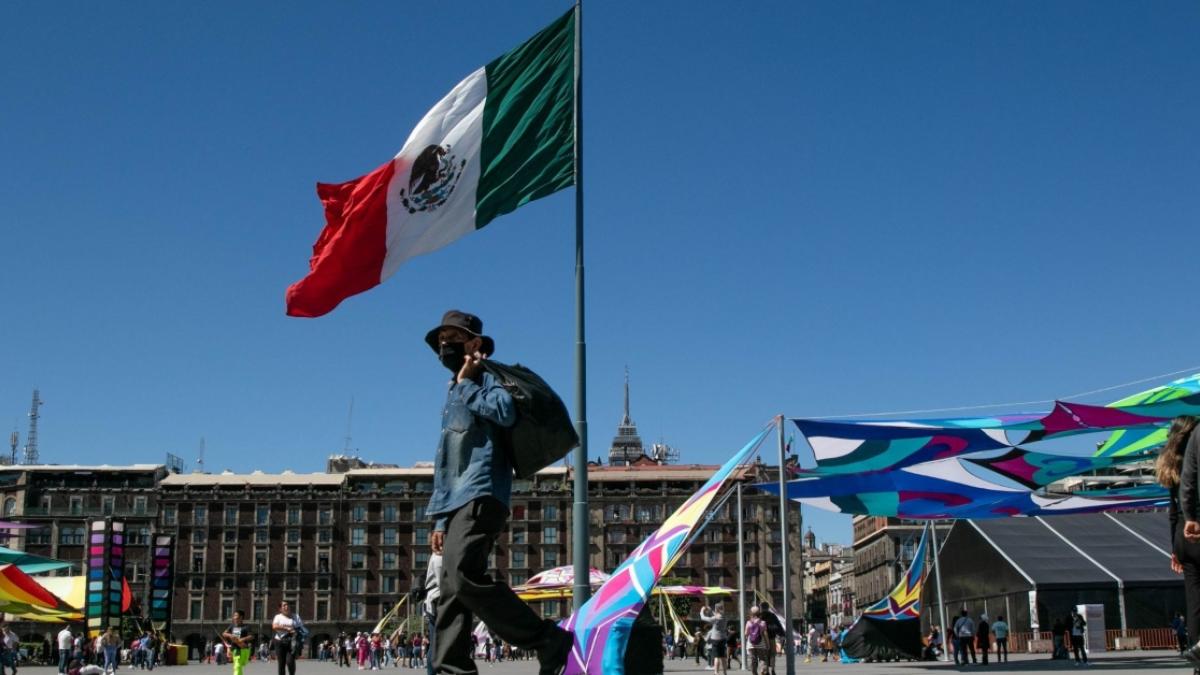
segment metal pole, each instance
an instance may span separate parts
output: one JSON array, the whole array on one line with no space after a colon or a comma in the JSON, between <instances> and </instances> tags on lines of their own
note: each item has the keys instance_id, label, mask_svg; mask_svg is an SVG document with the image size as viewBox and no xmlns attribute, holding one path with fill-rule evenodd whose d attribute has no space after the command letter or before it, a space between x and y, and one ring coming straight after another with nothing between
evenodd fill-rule
<instances>
[{"instance_id":1,"label":"metal pole","mask_svg":"<svg viewBox=\"0 0 1200 675\"><path fill-rule=\"evenodd\" d=\"M946 621L945 607L942 592L942 586L940 573L939 556L940 551L937 539L936 526L935 521L928 521L931 531L936 587L938 599L939 616L943 647L941 660L944 661L949 661L948 653L949 637Z\"/></svg>"},{"instance_id":2,"label":"metal pole","mask_svg":"<svg viewBox=\"0 0 1200 675\"><path fill-rule=\"evenodd\" d=\"M584 241L582 115L582 0L575 0L575 35L574 64L575 68L574 101L575 242L576 348L576 397L577 419L575 424L580 443L575 454L573 526L574 538L574 582L573 593L574 607L577 612L590 597L589 532L589 504L587 488L588 436L586 410L586 364L584 270Z\"/></svg>"},{"instance_id":3,"label":"metal pole","mask_svg":"<svg viewBox=\"0 0 1200 675\"><path fill-rule=\"evenodd\" d=\"M785 417L780 415L777 419L779 465L778 472L780 507L780 528L782 543L782 563L783 577L782 581L784 628L784 657L787 675L795 675L794 650L792 635L792 615L790 585L790 575L788 535L788 509L786 465L784 431Z\"/></svg>"},{"instance_id":4,"label":"metal pole","mask_svg":"<svg viewBox=\"0 0 1200 675\"><path fill-rule=\"evenodd\" d=\"M738 575L739 633L744 633L746 624L745 591L745 571L743 525L743 512L742 493L743 485L740 479L736 486L737 529L738 554ZM742 670L747 670L747 646L743 635L739 635L739 642L741 646L741 658Z\"/></svg>"}]
</instances>

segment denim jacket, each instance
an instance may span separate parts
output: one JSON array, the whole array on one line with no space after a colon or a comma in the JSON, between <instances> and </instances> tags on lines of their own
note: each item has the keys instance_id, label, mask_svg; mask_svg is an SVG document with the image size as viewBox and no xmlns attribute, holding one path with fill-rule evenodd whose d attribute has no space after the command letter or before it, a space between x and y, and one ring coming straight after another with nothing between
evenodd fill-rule
<instances>
[{"instance_id":1,"label":"denim jacket","mask_svg":"<svg viewBox=\"0 0 1200 675\"><path fill-rule=\"evenodd\" d=\"M426 513L435 519L435 531L444 531L449 513L477 498L490 495L508 507L511 497L513 470L509 459L503 450L496 447L495 436L498 427L511 427L516 421L516 412L512 397L489 372L482 372L479 384L469 379L450 385L442 420L442 429L436 454L433 492Z\"/></svg>"}]
</instances>

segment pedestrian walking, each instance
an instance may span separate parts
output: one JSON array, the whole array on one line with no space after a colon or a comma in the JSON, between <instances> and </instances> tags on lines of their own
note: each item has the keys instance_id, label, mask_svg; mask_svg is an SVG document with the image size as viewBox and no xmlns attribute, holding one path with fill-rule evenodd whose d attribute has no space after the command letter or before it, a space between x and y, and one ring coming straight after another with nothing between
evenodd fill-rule
<instances>
[{"instance_id":1,"label":"pedestrian walking","mask_svg":"<svg viewBox=\"0 0 1200 675\"><path fill-rule=\"evenodd\" d=\"M249 661L253 650L254 637L252 629L244 623L244 611L239 609L234 611L231 619L231 623L226 629L222 636L228 643L230 647L230 657L233 675L243 675L245 667Z\"/></svg>"},{"instance_id":2,"label":"pedestrian walking","mask_svg":"<svg viewBox=\"0 0 1200 675\"><path fill-rule=\"evenodd\" d=\"M991 627L992 633L995 638L997 655L996 656L997 663L1003 662L1008 663L1008 639L1009 627L1003 615L999 615Z\"/></svg>"},{"instance_id":3,"label":"pedestrian walking","mask_svg":"<svg viewBox=\"0 0 1200 675\"><path fill-rule=\"evenodd\" d=\"M307 632L302 619L291 609L287 600L279 603L279 610L272 620L272 628L274 632L278 675L296 675L296 659L300 654Z\"/></svg>"},{"instance_id":4,"label":"pedestrian walking","mask_svg":"<svg viewBox=\"0 0 1200 675\"><path fill-rule=\"evenodd\" d=\"M713 670L716 675L722 675L727 672L726 656L727 642L727 621L724 616L720 601L714 602L711 607L701 607L700 619L709 625L710 627L705 637L713 657Z\"/></svg>"},{"instance_id":5,"label":"pedestrian walking","mask_svg":"<svg viewBox=\"0 0 1200 675\"><path fill-rule=\"evenodd\" d=\"M111 625L103 634L101 640L101 644L104 660L104 673L115 673L119 670L120 662L118 656L118 650L120 649L122 641L120 636Z\"/></svg>"},{"instance_id":6,"label":"pedestrian walking","mask_svg":"<svg viewBox=\"0 0 1200 675\"><path fill-rule=\"evenodd\" d=\"M1200 672L1200 521L1200 487L1198 479L1200 475L1200 433L1195 433L1198 421L1196 417L1180 416L1173 420L1165 443L1156 462L1155 469L1157 482L1168 489L1170 494L1169 521L1171 530L1172 552L1170 563L1171 569L1184 577L1185 618L1181 622L1185 628L1183 655L1195 666L1196 672Z\"/></svg>"},{"instance_id":7,"label":"pedestrian walking","mask_svg":"<svg viewBox=\"0 0 1200 675\"><path fill-rule=\"evenodd\" d=\"M1074 608L1071 611L1071 620L1070 624L1072 649L1076 665L1088 665L1088 657L1085 643L1086 627L1087 623L1083 616Z\"/></svg>"},{"instance_id":8,"label":"pedestrian walking","mask_svg":"<svg viewBox=\"0 0 1200 675\"><path fill-rule=\"evenodd\" d=\"M776 613L772 609L768 602L764 601L759 604L760 616L767 626L768 647L767 654L767 667L768 675L776 675L775 666L777 647L777 641L784 639L785 633L782 622Z\"/></svg>"},{"instance_id":9,"label":"pedestrian walking","mask_svg":"<svg viewBox=\"0 0 1200 675\"><path fill-rule=\"evenodd\" d=\"M755 605L750 607L750 618L747 622L744 629L744 637L748 650L750 671L752 675L765 675L769 673L769 669L767 665L767 656L769 636L766 623L761 617L761 609Z\"/></svg>"},{"instance_id":10,"label":"pedestrian walking","mask_svg":"<svg viewBox=\"0 0 1200 675\"><path fill-rule=\"evenodd\" d=\"M483 325L479 317L453 309L445 313L440 324L427 333L425 341L452 375L442 416L442 430L436 454L433 493L426 511L435 521L431 548L444 558L437 617L436 668L438 672L475 673L469 636L476 616L508 643L537 652L540 675L559 675L565 666L573 644L573 636L550 619L542 619L505 584L494 580L487 572L489 555L508 518L513 478L512 461L496 441L501 429L512 427L516 421L516 410L512 396L481 364L494 353L495 341L482 333Z\"/></svg>"},{"instance_id":11,"label":"pedestrian walking","mask_svg":"<svg viewBox=\"0 0 1200 675\"><path fill-rule=\"evenodd\" d=\"M991 642L991 629L988 620L987 613L982 613L976 628L976 645L981 654L981 663L985 666L989 664L989 657Z\"/></svg>"},{"instance_id":12,"label":"pedestrian walking","mask_svg":"<svg viewBox=\"0 0 1200 675\"><path fill-rule=\"evenodd\" d=\"M59 651L58 672L64 675L71 660L75 638L68 623L57 635L57 640Z\"/></svg>"},{"instance_id":13,"label":"pedestrian walking","mask_svg":"<svg viewBox=\"0 0 1200 675\"><path fill-rule=\"evenodd\" d=\"M977 663L975 651L975 626L973 621L968 615L967 610L963 609L959 618L955 621L954 626L956 664L967 665L969 654L971 664Z\"/></svg>"}]
</instances>

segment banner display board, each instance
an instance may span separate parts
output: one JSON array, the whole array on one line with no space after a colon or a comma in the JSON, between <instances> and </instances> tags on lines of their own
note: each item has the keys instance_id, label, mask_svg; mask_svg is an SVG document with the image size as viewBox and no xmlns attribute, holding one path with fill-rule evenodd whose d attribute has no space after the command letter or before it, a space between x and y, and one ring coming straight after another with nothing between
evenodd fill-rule
<instances>
[{"instance_id":1,"label":"banner display board","mask_svg":"<svg viewBox=\"0 0 1200 675\"><path fill-rule=\"evenodd\" d=\"M125 550L125 530L123 522L114 522L110 517L102 520L92 522L89 527L87 546L87 584L85 606L85 617L87 634L90 639L98 636L110 627L120 630L123 600L123 590Z\"/></svg>"},{"instance_id":2,"label":"banner display board","mask_svg":"<svg viewBox=\"0 0 1200 675\"><path fill-rule=\"evenodd\" d=\"M149 592L148 615L150 620L156 627L166 630L171 614L171 607L173 579L174 538L170 535L155 535L152 556L152 571Z\"/></svg>"}]
</instances>

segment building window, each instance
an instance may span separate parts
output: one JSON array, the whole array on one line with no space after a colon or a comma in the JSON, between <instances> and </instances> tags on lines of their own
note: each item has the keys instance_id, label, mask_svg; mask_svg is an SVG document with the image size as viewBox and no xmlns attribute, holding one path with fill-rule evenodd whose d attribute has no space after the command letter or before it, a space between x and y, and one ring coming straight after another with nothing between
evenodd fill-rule
<instances>
[{"instance_id":1,"label":"building window","mask_svg":"<svg viewBox=\"0 0 1200 675\"><path fill-rule=\"evenodd\" d=\"M510 553L511 567L520 569L525 568L525 551L513 550Z\"/></svg>"},{"instance_id":2,"label":"building window","mask_svg":"<svg viewBox=\"0 0 1200 675\"><path fill-rule=\"evenodd\" d=\"M286 554L286 571L291 572L295 572L299 571L299 552L295 550L289 550Z\"/></svg>"},{"instance_id":3,"label":"building window","mask_svg":"<svg viewBox=\"0 0 1200 675\"><path fill-rule=\"evenodd\" d=\"M398 568L398 557L397 553L390 551L386 551L382 553L382 560L381 569L394 569Z\"/></svg>"},{"instance_id":4,"label":"building window","mask_svg":"<svg viewBox=\"0 0 1200 675\"><path fill-rule=\"evenodd\" d=\"M101 500L101 507L102 515L112 515L115 511L115 496L103 496Z\"/></svg>"},{"instance_id":5,"label":"building window","mask_svg":"<svg viewBox=\"0 0 1200 675\"><path fill-rule=\"evenodd\" d=\"M192 537L192 541L193 545L202 546L207 543L207 533L203 530L196 529L198 530L193 530Z\"/></svg>"},{"instance_id":6,"label":"building window","mask_svg":"<svg viewBox=\"0 0 1200 675\"><path fill-rule=\"evenodd\" d=\"M177 524L177 507L173 505L165 506L162 511L164 524L173 526Z\"/></svg>"},{"instance_id":7,"label":"building window","mask_svg":"<svg viewBox=\"0 0 1200 675\"><path fill-rule=\"evenodd\" d=\"M511 532L511 544L523 544L527 543L526 531L523 527L518 529L513 529Z\"/></svg>"},{"instance_id":8,"label":"building window","mask_svg":"<svg viewBox=\"0 0 1200 675\"><path fill-rule=\"evenodd\" d=\"M418 569L425 569L428 565L430 555L428 551L416 551L414 554L414 566Z\"/></svg>"},{"instance_id":9,"label":"building window","mask_svg":"<svg viewBox=\"0 0 1200 675\"><path fill-rule=\"evenodd\" d=\"M316 585L316 589L319 591L326 591L330 590L330 579L327 577L318 577Z\"/></svg>"},{"instance_id":10,"label":"building window","mask_svg":"<svg viewBox=\"0 0 1200 675\"><path fill-rule=\"evenodd\" d=\"M543 550L543 564L545 568L552 568L558 566L558 551L552 549Z\"/></svg>"},{"instance_id":11,"label":"building window","mask_svg":"<svg viewBox=\"0 0 1200 675\"><path fill-rule=\"evenodd\" d=\"M362 504L355 504L352 508L351 518L353 522L362 522L366 521L367 513L366 505Z\"/></svg>"},{"instance_id":12,"label":"building window","mask_svg":"<svg viewBox=\"0 0 1200 675\"><path fill-rule=\"evenodd\" d=\"M267 572L268 555L266 550L255 550L255 562L254 571L258 573Z\"/></svg>"},{"instance_id":13,"label":"building window","mask_svg":"<svg viewBox=\"0 0 1200 675\"><path fill-rule=\"evenodd\" d=\"M710 566L719 566L721 563L721 552L718 550L707 550L707 564ZM713 583L708 585L714 585Z\"/></svg>"},{"instance_id":14,"label":"building window","mask_svg":"<svg viewBox=\"0 0 1200 675\"><path fill-rule=\"evenodd\" d=\"M189 606L189 619L193 621L200 621L203 617L202 613L203 603L201 598L191 598Z\"/></svg>"},{"instance_id":15,"label":"building window","mask_svg":"<svg viewBox=\"0 0 1200 675\"><path fill-rule=\"evenodd\" d=\"M127 543L130 545L148 545L150 542L150 532L149 527L137 527L128 529L128 536Z\"/></svg>"},{"instance_id":16,"label":"building window","mask_svg":"<svg viewBox=\"0 0 1200 675\"><path fill-rule=\"evenodd\" d=\"M707 586L717 587L721 586L722 579L722 575L718 572L709 572L707 575Z\"/></svg>"},{"instance_id":17,"label":"building window","mask_svg":"<svg viewBox=\"0 0 1200 675\"><path fill-rule=\"evenodd\" d=\"M237 525L238 521L238 507L235 505L228 505L224 507L223 524L228 526Z\"/></svg>"},{"instance_id":18,"label":"building window","mask_svg":"<svg viewBox=\"0 0 1200 675\"><path fill-rule=\"evenodd\" d=\"M417 545L428 545L429 541L429 527L423 526L414 527L414 543Z\"/></svg>"},{"instance_id":19,"label":"building window","mask_svg":"<svg viewBox=\"0 0 1200 675\"><path fill-rule=\"evenodd\" d=\"M233 598L221 598L221 614L220 618L223 620L230 620L233 612Z\"/></svg>"},{"instance_id":20,"label":"building window","mask_svg":"<svg viewBox=\"0 0 1200 675\"><path fill-rule=\"evenodd\" d=\"M203 577L191 577L189 584L189 588L194 591L200 591L204 589L204 581Z\"/></svg>"},{"instance_id":21,"label":"building window","mask_svg":"<svg viewBox=\"0 0 1200 675\"><path fill-rule=\"evenodd\" d=\"M332 542L332 530L326 529L318 530L318 543L323 544L328 544Z\"/></svg>"},{"instance_id":22,"label":"building window","mask_svg":"<svg viewBox=\"0 0 1200 675\"><path fill-rule=\"evenodd\" d=\"M350 557L350 569L365 569L366 565L365 564L366 556L364 552L360 551L351 552Z\"/></svg>"},{"instance_id":23,"label":"building window","mask_svg":"<svg viewBox=\"0 0 1200 675\"><path fill-rule=\"evenodd\" d=\"M43 527L35 529L27 530L26 543L32 545L50 545L51 533L50 528Z\"/></svg>"},{"instance_id":24,"label":"building window","mask_svg":"<svg viewBox=\"0 0 1200 675\"><path fill-rule=\"evenodd\" d=\"M284 586L285 590L290 590L294 591L299 589L299 582L297 577L286 577L284 581Z\"/></svg>"},{"instance_id":25,"label":"building window","mask_svg":"<svg viewBox=\"0 0 1200 675\"><path fill-rule=\"evenodd\" d=\"M416 522L428 520L427 511L427 504L419 504L414 507L414 522Z\"/></svg>"},{"instance_id":26,"label":"building window","mask_svg":"<svg viewBox=\"0 0 1200 675\"><path fill-rule=\"evenodd\" d=\"M512 521L525 520L526 518L526 505L518 505L512 507Z\"/></svg>"},{"instance_id":27,"label":"building window","mask_svg":"<svg viewBox=\"0 0 1200 675\"><path fill-rule=\"evenodd\" d=\"M69 502L69 511L70 515L82 515L83 511L83 501L81 496L71 496Z\"/></svg>"},{"instance_id":28,"label":"building window","mask_svg":"<svg viewBox=\"0 0 1200 675\"><path fill-rule=\"evenodd\" d=\"M361 594L365 592L366 580L365 575L359 574L350 574L349 579L348 592L352 594Z\"/></svg>"},{"instance_id":29,"label":"building window","mask_svg":"<svg viewBox=\"0 0 1200 675\"><path fill-rule=\"evenodd\" d=\"M267 529L263 528L259 528L255 530L254 541L257 544L265 544L269 543L269 533Z\"/></svg>"},{"instance_id":30,"label":"building window","mask_svg":"<svg viewBox=\"0 0 1200 675\"><path fill-rule=\"evenodd\" d=\"M318 562L318 573L330 573L330 553L327 551L319 551L317 560Z\"/></svg>"},{"instance_id":31,"label":"building window","mask_svg":"<svg viewBox=\"0 0 1200 675\"><path fill-rule=\"evenodd\" d=\"M318 599L316 603L316 621L329 621L329 599Z\"/></svg>"},{"instance_id":32,"label":"building window","mask_svg":"<svg viewBox=\"0 0 1200 675\"><path fill-rule=\"evenodd\" d=\"M59 537L59 545L82 545L84 542L85 531L84 527L71 527L68 526L60 528Z\"/></svg>"},{"instance_id":33,"label":"building window","mask_svg":"<svg viewBox=\"0 0 1200 675\"><path fill-rule=\"evenodd\" d=\"M301 534L299 529L288 529L287 532L286 540L288 544L299 544L301 540Z\"/></svg>"},{"instance_id":34,"label":"building window","mask_svg":"<svg viewBox=\"0 0 1200 675\"><path fill-rule=\"evenodd\" d=\"M366 544L366 529L363 527L353 527L351 530L351 537L350 544L356 546L361 546Z\"/></svg>"},{"instance_id":35,"label":"building window","mask_svg":"<svg viewBox=\"0 0 1200 675\"><path fill-rule=\"evenodd\" d=\"M349 614L348 618L351 620L360 620L364 618L364 608L365 606L363 602L359 600L351 600L349 603Z\"/></svg>"},{"instance_id":36,"label":"building window","mask_svg":"<svg viewBox=\"0 0 1200 675\"><path fill-rule=\"evenodd\" d=\"M287 508L287 525L301 525L301 510L299 506L292 505Z\"/></svg>"},{"instance_id":37,"label":"building window","mask_svg":"<svg viewBox=\"0 0 1200 675\"><path fill-rule=\"evenodd\" d=\"M193 525L205 525L207 522L207 507L204 505L195 505L193 512Z\"/></svg>"},{"instance_id":38,"label":"building window","mask_svg":"<svg viewBox=\"0 0 1200 675\"><path fill-rule=\"evenodd\" d=\"M253 590L258 593L265 592L266 590L266 581L264 577L253 578L252 586Z\"/></svg>"},{"instance_id":39,"label":"building window","mask_svg":"<svg viewBox=\"0 0 1200 675\"><path fill-rule=\"evenodd\" d=\"M235 580L230 577L224 577L221 582L221 587L223 591L231 591L235 590Z\"/></svg>"},{"instance_id":40,"label":"building window","mask_svg":"<svg viewBox=\"0 0 1200 675\"><path fill-rule=\"evenodd\" d=\"M398 578L394 575L383 575L381 578L381 585L380 592L384 593L393 594L397 592L398 584Z\"/></svg>"},{"instance_id":41,"label":"building window","mask_svg":"<svg viewBox=\"0 0 1200 675\"><path fill-rule=\"evenodd\" d=\"M127 561L125 568L126 576L130 583L141 583L145 581L145 563L138 561Z\"/></svg>"},{"instance_id":42,"label":"building window","mask_svg":"<svg viewBox=\"0 0 1200 675\"><path fill-rule=\"evenodd\" d=\"M144 496L138 496L134 498L134 515L143 516L147 514L147 498Z\"/></svg>"},{"instance_id":43,"label":"building window","mask_svg":"<svg viewBox=\"0 0 1200 675\"><path fill-rule=\"evenodd\" d=\"M398 544L398 535L396 527L385 527L382 531L382 544L386 546L393 546Z\"/></svg>"},{"instance_id":44,"label":"building window","mask_svg":"<svg viewBox=\"0 0 1200 675\"><path fill-rule=\"evenodd\" d=\"M235 544L237 541L237 531L232 529L227 529L223 531L223 543L228 544Z\"/></svg>"},{"instance_id":45,"label":"building window","mask_svg":"<svg viewBox=\"0 0 1200 675\"><path fill-rule=\"evenodd\" d=\"M523 573L513 573L509 575L510 581L513 586L521 585L526 583L528 579L527 575Z\"/></svg>"},{"instance_id":46,"label":"building window","mask_svg":"<svg viewBox=\"0 0 1200 675\"><path fill-rule=\"evenodd\" d=\"M332 508L324 506L318 510L318 525L332 525L333 521L332 516Z\"/></svg>"},{"instance_id":47,"label":"building window","mask_svg":"<svg viewBox=\"0 0 1200 675\"><path fill-rule=\"evenodd\" d=\"M269 525L269 519L270 509L269 505L257 505L255 511L255 524L259 526L264 526Z\"/></svg>"},{"instance_id":48,"label":"building window","mask_svg":"<svg viewBox=\"0 0 1200 675\"><path fill-rule=\"evenodd\" d=\"M252 619L260 621L264 619L264 601L260 599L255 599L252 604Z\"/></svg>"},{"instance_id":49,"label":"building window","mask_svg":"<svg viewBox=\"0 0 1200 675\"><path fill-rule=\"evenodd\" d=\"M611 544L622 544L626 543L626 531L623 529L609 529L605 535L606 541Z\"/></svg>"},{"instance_id":50,"label":"building window","mask_svg":"<svg viewBox=\"0 0 1200 675\"><path fill-rule=\"evenodd\" d=\"M556 520L559 518L557 506L552 504L548 504L543 507L543 520Z\"/></svg>"},{"instance_id":51,"label":"building window","mask_svg":"<svg viewBox=\"0 0 1200 675\"><path fill-rule=\"evenodd\" d=\"M543 534L542 541L546 544L558 544L558 530L557 526L545 526L543 529Z\"/></svg>"},{"instance_id":52,"label":"building window","mask_svg":"<svg viewBox=\"0 0 1200 675\"><path fill-rule=\"evenodd\" d=\"M386 522L396 522L398 519L398 509L396 504L392 503L388 503L383 506L383 520ZM417 507L423 512L424 507ZM415 518L415 520L419 520L423 518Z\"/></svg>"},{"instance_id":53,"label":"building window","mask_svg":"<svg viewBox=\"0 0 1200 675\"><path fill-rule=\"evenodd\" d=\"M203 552L194 552L192 556L192 562L191 571L195 573L200 573L204 571L204 567L205 557Z\"/></svg>"}]
</instances>

